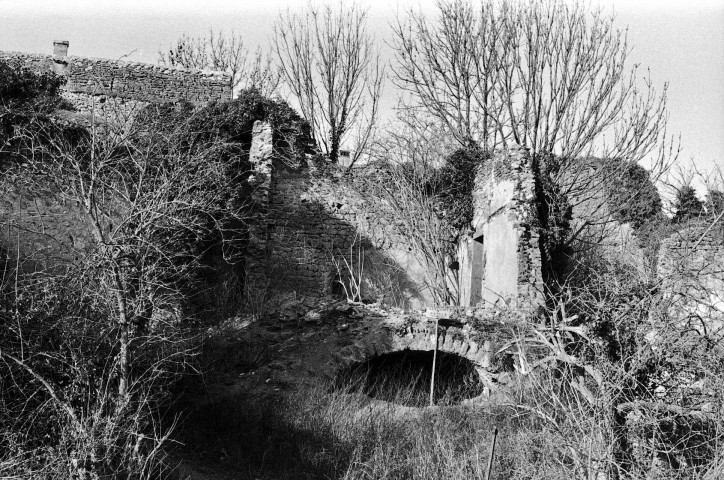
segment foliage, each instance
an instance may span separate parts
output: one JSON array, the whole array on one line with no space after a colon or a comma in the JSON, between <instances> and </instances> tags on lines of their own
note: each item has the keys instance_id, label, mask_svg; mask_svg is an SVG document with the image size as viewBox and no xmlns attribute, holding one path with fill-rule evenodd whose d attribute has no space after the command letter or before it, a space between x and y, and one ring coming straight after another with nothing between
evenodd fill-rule
<instances>
[{"instance_id":1,"label":"foliage","mask_svg":"<svg viewBox=\"0 0 724 480\"><path fill-rule=\"evenodd\" d=\"M393 27L396 58L393 64L393 82L404 91L403 102L406 108L425 118L434 118L458 144L464 147L472 140L486 150L524 147L534 157L557 156L559 164L553 179L571 204L589 200L587 219L573 219L568 245L587 245L592 241L588 234L608 218L608 213L600 199L606 192L605 182L584 180L579 175L588 157L621 158L633 163L646 159L658 175L678 154L678 146L666 132L666 85L661 92L656 92L650 79L639 77L637 66L629 66L628 58L630 53L625 31L616 27L612 16L581 1L535 0L517 2L449 0L437 3L434 17L412 7L399 16ZM623 162L616 162L619 169L627 168Z\"/></svg>"},{"instance_id":2,"label":"foliage","mask_svg":"<svg viewBox=\"0 0 724 480\"><path fill-rule=\"evenodd\" d=\"M165 53L159 52L159 62L164 65L177 66L193 69L227 72L230 76L230 85L233 99L241 89L255 89L268 96L273 94L280 82L280 73L272 66L270 57L262 53L261 48L257 49L252 59L244 44L243 37L232 31L231 34L216 33L211 29L207 37L192 37L185 35L178 39L175 45Z\"/></svg>"},{"instance_id":3,"label":"foliage","mask_svg":"<svg viewBox=\"0 0 724 480\"><path fill-rule=\"evenodd\" d=\"M37 73L29 69L0 60L0 158L4 154L11 153L18 148L18 131L36 121L47 121L47 115L60 108L71 109L71 105L60 96L60 90L65 83L64 78L51 73Z\"/></svg>"},{"instance_id":4,"label":"foliage","mask_svg":"<svg viewBox=\"0 0 724 480\"><path fill-rule=\"evenodd\" d=\"M627 59L630 52L625 32L615 26L613 18L600 8L590 9L585 2L565 2L560 0L509 2L473 2L454 0L438 3L435 17L427 16L420 10L408 9L393 24L396 61L393 67L395 83L411 96L410 106L441 121L462 146L472 138L484 148L493 149L516 145L527 147L533 155L549 153L570 161L589 154L609 132L613 139L599 155L608 158L625 158L636 162L648 155L664 139L666 90L659 97L647 79L643 88L639 86L636 67L628 68Z\"/></svg>"},{"instance_id":5,"label":"foliage","mask_svg":"<svg viewBox=\"0 0 724 480\"><path fill-rule=\"evenodd\" d=\"M21 113L46 114L51 112L60 107L69 107L68 103L60 96L60 89L66 83L64 78L51 73L37 73L23 66L12 65L0 59L0 93L1 105L3 112L14 111Z\"/></svg>"},{"instance_id":6,"label":"foliage","mask_svg":"<svg viewBox=\"0 0 724 480\"><path fill-rule=\"evenodd\" d=\"M660 221L662 217L662 202L658 191L650 179L648 171L643 167L635 163L625 161L623 168L618 168L617 162L613 161L603 162L603 174L605 181L610 182L607 200L615 218L622 223L630 223L634 229L639 230L647 223L654 221Z\"/></svg>"},{"instance_id":7,"label":"foliage","mask_svg":"<svg viewBox=\"0 0 724 480\"><path fill-rule=\"evenodd\" d=\"M724 192L720 191L721 190L710 189L707 195L706 204L706 209L708 217L715 217L723 212L724 212Z\"/></svg>"},{"instance_id":8,"label":"foliage","mask_svg":"<svg viewBox=\"0 0 724 480\"><path fill-rule=\"evenodd\" d=\"M674 207L676 212L672 220L672 222L676 224L685 222L689 220L700 218L704 213L704 203L698 199L695 189L690 185L685 185L677 191Z\"/></svg>"},{"instance_id":9,"label":"foliage","mask_svg":"<svg viewBox=\"0 0 724 480\"><path fill-rule=\"evenodd\" d=\"M48 474L60 477L113 475L117 478L137 478L159 473L160 448L167 438L167 430L158 423L164 396L179 373L185 370L193 353L193 338L187 329L194 321L193 296L203 291L201 274L207 252L217 247L231 264L242 259L246 219L250 212L248 148L253 121L264 118L286 130L304 130L304 123L284 104L267 100L252 90L242 100L196 109L187 104L149 106L127 130L108 124L92 124L86 134L68 138L50 122L22 129L23 138L34 142L34 151L19 150L24 162L12 166L3 179L48 195L72 200L81 221L88 227L93 242L71 263L26 278L18 269L16 282L3 277L4 303L0 318L6 327L0 346L5 378L16 379L3 385L0 402L3 442L16 455L37 459L19 464L16 468L35 472L43 462L55 462L65 473ZM18 433L29 421L34 427Z\"/></svg>"},{"instance_id":10,"label":"foliage","mask_svg":"<svg viewBox=\"0 0 724 480\"><path fill-rule=\"evenodd\" d=\"M228 403L219 402L204 406L184 429L186 446L204 445L204 449L223 458L223 463L241 474L241 478L313 479L322 478L361 479L430 479L459 480L471 478L484 478L494 429L499 431L490 480L561 478L555 475L564 471L556 462L554 445L546 439L546 432L532 430L537 420L524 413L501 407L473 408L454 406L434 410L412 409L386 402L371 401L363 395L343 393L329 385L314 385L289 394L288 398L261 402L245 396Z\"/></svg>"},{"instance_id":11,"label":"foliage","mask_svg":"<svg viewBox=\"0 0 724 480\"><path fill-rule=\"evenodd\" d=\"M0 476L11 478L155 478L164 471L162 446L166 444L168 431L157 424L158 412L170 399L170 387L182 371L191 351L191 342L170 331L138 335L135 339L142 354L134 358L134 376L128 387L130 393L126 401L119 401L116 393L118 374L115 352L118 347L118 333L106 320L111 313L92 293L99 279L91 270L71 269L64 275L21 275L7 283L14 286L0 291L0 359Z\"/></svg>"},{"instance_id":12,"label":"foliage","mask_svg":"<svg viewBox=\"0 0 724 480\"><path fill-rule=\"evenodd\" d=\"M540 155L535 158L534 165L536 180L536 194L539 200L537 205L540 230L540 243L542 255L542 273L545 284L551 289L551 293L557 292L557 288L564 283L571 267L571 237L572 207L565 191L556 180L561 166L561 159L553 155Z\"/></svg>"},{"instance_id":13,"label":"foliage","mask_svg":"<svg viewBox=\"0 0 724 480\"><path fill-rule=\"evenodd\" d=\"M449 268L456 255L456 238L459 233L454 231L450 224L439 212L439 200L431 186L431 171L426 171L408 163L389 166L385 180L372 185L373 190L378 197L386 201L395 213L397 220L394 225L396 232L408 240L410 249L423 267L425 286L430 292L436 304L458 304L458 282L454 271Z\"/></svg>"},{"instance_id":14,"label":"foliage","mask_svg":"<svg viewBox=\"0 0 724 480\"><path fill-rule=\"evenodd\" d=\"M439 202L439 213L451 226L460 231L464 231L472 227L473 215L473 192L475 180L479 167L490 158L490 153L483 150L472 143L469 147L456 150L446 158L443 164L437 171L431 185Z\"/></svg>"},{"instance_id":15,"label":"foliage","mask_svg":"<svg viewBox=\"0 0 724 480\"><path fill-rule=\"evenodd\" d=\"M616 161L602 162L602 169L603 181L608 184L606 195L608 208L618 222L630 224L634 230L639 245L643 250L648 264L651 269L656 262L662 235L667 231L669 222L663 213L661 197L648 172L644 167L632 162L623 162L622 168Z\"/></svg>"}]
</instances>

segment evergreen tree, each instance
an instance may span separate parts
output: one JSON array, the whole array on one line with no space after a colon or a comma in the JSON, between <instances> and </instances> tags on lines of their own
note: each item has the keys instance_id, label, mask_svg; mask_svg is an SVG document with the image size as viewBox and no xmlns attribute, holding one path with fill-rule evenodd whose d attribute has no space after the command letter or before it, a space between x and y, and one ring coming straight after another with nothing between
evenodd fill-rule
<instances>
[{"instance_id":1,"label":"evergreen tree","mask_svg":"<svg viewBox=\"0 0 724 480\"><path fill-rule=\"evenodd\" d=\"M704 212L704 205L702 201L697 198L695 189L690 185L686 185L680 189L677 193L675 205L676 211L673 220L674 223L682 223L691 219L700 217Z\"/></svg>"},{"instance_id":2,"label":"evergreen tree","mask_svg":"<svg viewBox=\"0 0 724 480\"><path fill-rule=\"evenodd\" d=\"M715 217L719 215L724 209L724 192L717 190L712 190L708 192L706 203L706 210L709 217Z\"/></svg>"}]
</instances>

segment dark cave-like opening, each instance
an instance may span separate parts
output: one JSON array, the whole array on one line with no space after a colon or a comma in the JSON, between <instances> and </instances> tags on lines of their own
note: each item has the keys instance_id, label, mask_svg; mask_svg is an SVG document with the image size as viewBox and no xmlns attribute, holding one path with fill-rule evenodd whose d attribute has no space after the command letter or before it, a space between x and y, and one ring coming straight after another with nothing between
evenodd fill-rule
<instances>
[{"instance_id":1,"label":"dark cave-like opening","mask_svg":"<svg viewBox=\"0 0 724 480\"><path fill-rule=\"evenodd\" d=\"M433 360L433 351L403 350L385 354L354 364L340 372L335 379L335 388L346 393L362 393L370 397L407 406L422 407L429 405L431 377ZM435 372L434 405L455 405L466 399L473 398L483 393L483 385L472 361L458 355L438 351Z\"/></svg>"}]
</instances>

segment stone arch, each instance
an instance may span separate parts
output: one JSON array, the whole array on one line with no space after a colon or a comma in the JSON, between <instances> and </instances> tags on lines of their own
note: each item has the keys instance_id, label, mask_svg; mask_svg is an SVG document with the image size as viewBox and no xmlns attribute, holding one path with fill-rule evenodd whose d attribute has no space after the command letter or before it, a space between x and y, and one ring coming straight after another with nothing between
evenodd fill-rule
<instances>
[{"instance_id":1,"label":"stone arch","mask_svg":"<svg viewBox=\"0 0 724 480\"><path fill-rule=\"evenodd\" d=\"M368 334L360 338L353 344L343 348L335 355L334 365L330 365L330 372L335 372L352 364L366 361L378 356L399 351L407 350L434 351L434 326L424 323L416 323L401 329L394 330L388 329ZM438 351L456 355L465 358L474 364L482 379L485 380L485 373L490 367L490 349L489 342L478 342L467 337L459 327L440 327L438 333Z\"/></svg>"}]
</instances>

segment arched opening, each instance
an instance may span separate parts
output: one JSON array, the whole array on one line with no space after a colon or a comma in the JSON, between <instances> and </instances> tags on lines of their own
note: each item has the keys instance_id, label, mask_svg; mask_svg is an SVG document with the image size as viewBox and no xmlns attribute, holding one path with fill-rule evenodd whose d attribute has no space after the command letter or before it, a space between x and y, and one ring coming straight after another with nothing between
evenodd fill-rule
<instances>
[{"instance_id":1,"label":"arched opening","mask_svg":"<svg viewBox=\"0 0 724 480\"><path fill-rule=\"evenodd\" d=\"M429 406L433 359L433 351L407 350L400 350L375 357L365 361L356 363L339 372L335 380L335 389L350 393L361 393L373 398L412 407ZM482 394L484 386L472 361L459 355L438 351L435 372L434 405L453 405Z\"/></svg>"}]
</instances>

